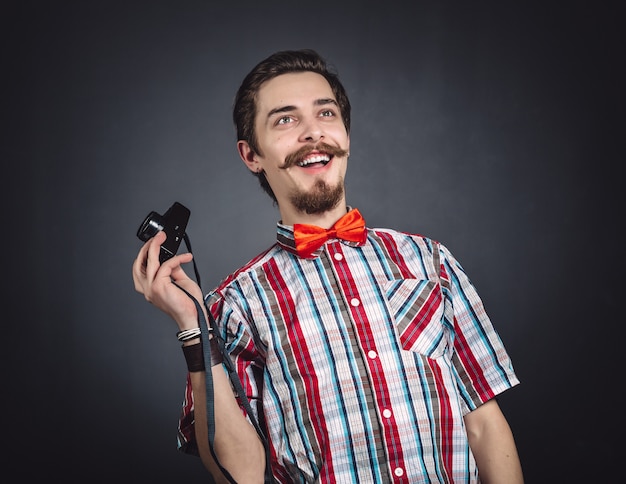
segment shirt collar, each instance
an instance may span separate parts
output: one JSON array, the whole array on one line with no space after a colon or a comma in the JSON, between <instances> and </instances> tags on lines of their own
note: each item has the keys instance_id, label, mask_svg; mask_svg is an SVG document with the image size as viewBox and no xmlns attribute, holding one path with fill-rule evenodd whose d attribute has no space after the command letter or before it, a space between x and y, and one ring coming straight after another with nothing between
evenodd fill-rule
<instances>
[{"instance_id":1,"label":"shirt collar","mask_svg":"<svg viewBox=\"0 0 626 484\"><path fill-rule=\"evenodd\" d=\"M280 220L277 224L277 242L283 249L295 255L299 255L297 253L294 236L294 229L292 225L285 225ZM356 247L362 244L354 242L340 240L341 243L351 247ZM317 258L323 251L323 246L322 246L312 254L313 258ZM351 211L353 207L347 205L347 212Z\"/></svg>"}]
</instances>

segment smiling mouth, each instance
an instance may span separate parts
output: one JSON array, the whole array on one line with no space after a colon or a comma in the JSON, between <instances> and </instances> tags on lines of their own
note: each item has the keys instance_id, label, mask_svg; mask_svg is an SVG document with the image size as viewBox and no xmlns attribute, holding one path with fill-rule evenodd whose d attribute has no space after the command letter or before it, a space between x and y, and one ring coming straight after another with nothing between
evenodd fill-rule
<instances>
[{"instance_id":1,"label":"smiling mouth","mask_svg":"<svg viewBox=\"0 0 626 484\"><path fill-rule=\"evenodd\" d=\"M295 163L298 167L303 167L324 166L329 163L332 158L332 156L323 152L322 154L318 154L308 157L303 160L299 161Z\"/></svg>"},{"instance_id":2,"label":"smiling mouth","mask_svg":"<svg viewBox=\"0 0 626 484\"><path fill-rule=\"evenodd\" d=\"M304 146L287 156L284 163L280 168L286 169L292 166L296 166L304 168L320 168L325 166L332 161L334 157L347 157L349 154L347 150L322 142L314 146L310 145Z\"/></svg>"}]
</instances>

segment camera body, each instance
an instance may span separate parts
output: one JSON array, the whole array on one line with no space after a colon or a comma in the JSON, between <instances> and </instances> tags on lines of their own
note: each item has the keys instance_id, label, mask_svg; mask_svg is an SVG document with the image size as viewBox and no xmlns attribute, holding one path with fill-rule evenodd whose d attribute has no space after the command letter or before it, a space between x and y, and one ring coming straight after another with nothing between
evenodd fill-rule
<instances>
[{"instance_id":1,"label":"camera body","mask_svg":"<svg viewBox=\"0 0 626 484\"><path fill-rule=\"evenodd\" d=\"M137 231L137 237L144 242L148 240L162 230L166 233L167 237L160 249L159 260L161 264L175 255L185 234L186 229L190 214L190 210L178 202L174 202L170 208L162 215L154 211L150 212Z\"/></svg>"}]
</instances>

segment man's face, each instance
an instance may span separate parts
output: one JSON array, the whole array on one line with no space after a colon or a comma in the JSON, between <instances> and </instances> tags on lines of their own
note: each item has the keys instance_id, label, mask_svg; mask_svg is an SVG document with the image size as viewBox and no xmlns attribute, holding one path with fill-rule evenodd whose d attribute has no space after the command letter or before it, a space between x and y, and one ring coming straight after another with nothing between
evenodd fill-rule
<instances>
[{"instance_id":1,"label":"man's face","mask_svg":"<svg viewBox=\"0 0 626 484\"><path fill-rule=\"evenodd\" d=\"M247 164L251 170L263 169L281 209L289 205L298 212L319 213L332 209L344 201L343 183L347 166L349 139L336 101L329 84L321 75L308 72L281 75L263 84L258 93L255 126L260 154L254 154L254 161Z\"/></svg>"}]
</instances>

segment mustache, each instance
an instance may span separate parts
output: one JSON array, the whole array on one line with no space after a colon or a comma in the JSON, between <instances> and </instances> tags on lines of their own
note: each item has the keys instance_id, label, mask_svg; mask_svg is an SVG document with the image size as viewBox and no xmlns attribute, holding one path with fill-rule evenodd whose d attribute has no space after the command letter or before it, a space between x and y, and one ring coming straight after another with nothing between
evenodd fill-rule
<instances>
[{"instance_id":1,"label":"mustache","mask_svg":"<svg viewBox=\"0 0 626 484\"><path fill-rule=\"evenodd\" d=\"M344 157L349 155L348 151L339 147L333 146L323 142L321 142L315 145L306 145L294 152L287 155L284 164L279 168L286 169L301 161L312 152L316 151L339 157Z\"/></svg>"}]
</instances>

